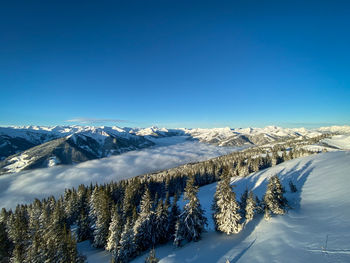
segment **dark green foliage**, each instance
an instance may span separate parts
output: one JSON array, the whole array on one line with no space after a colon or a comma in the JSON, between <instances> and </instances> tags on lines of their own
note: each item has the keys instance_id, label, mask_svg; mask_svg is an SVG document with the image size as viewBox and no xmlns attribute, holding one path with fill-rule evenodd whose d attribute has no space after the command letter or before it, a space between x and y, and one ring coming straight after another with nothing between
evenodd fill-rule
<instances>
[{"instance_id":1,"label":"dark green foliage","mask_svg":"<svg viewBox=\"0 0 350 263\"><path fill-rule=\"evenodd\" d=\"M85 209L82 209L77 221L77 241L80 242L87 240L91 238L92 232L90 226L89 218L87 213L86 213Z\"/></svg>"},{"instance_id":2,"label":"dark green foliage","mask_svg":"<svg viewBox=\"0 0 350 263\"><path fill-rule=\"evenodd\" d=\"M4 222L0 222L0 262L4 262L8 261L10 256L11 242L8 237L5 224Z\"/></svg>"},{"instance_id":3,"label":"dark green foliage","mask_svg":"<svg viewBox=\"0 0 350 263\"><path fill-rule=\"evenodd\" d=\"M240 201L240 213L243 219L244 217L245 219L246 211L246 204L248 196L248 190L247 187L241 196Z\"/></svg>"},{"instance_id":4,"label":"dark green foliage","mask_svg":"<svg viewBox=\"0 0 350 263\"><path fill-rule=\"evenodd\" d=\"M177 194L175 194L173 200L173 201L169 215L168 222L169 220L168 226L169 224L168 235L169 240L173 240L174 238L176 226L176 222L178 221L180 213L181 212L179 207L177 204L178 198Z\"/></svg>"},{"instance_id":5,"label":"dark green foliage","mask_svg":"<svg viewBox=\"0 0 350 263\"><path fill-rule=\"evenodd\" d=\"M111 199L104 187L96 187L94 191L90 201L91 213L91 217L93 224L93 245L98 248L105 247L109 231L109 226L111 218L110 212L112 203Z\"/></svg>"},{"instance_id":6,"label":"dark green foliage","mask_svg":"<svg viewBox=\"0 0 350 263\"><path fill-rule=\"evenodd\" d=\"M12 253L11 262L23 262L25 258L25 254L28 236L28 217L26 209L24 206L17 206L14 214L11 215L9 219L8 235L14 246Z\"/></svg>"}]
</instances>

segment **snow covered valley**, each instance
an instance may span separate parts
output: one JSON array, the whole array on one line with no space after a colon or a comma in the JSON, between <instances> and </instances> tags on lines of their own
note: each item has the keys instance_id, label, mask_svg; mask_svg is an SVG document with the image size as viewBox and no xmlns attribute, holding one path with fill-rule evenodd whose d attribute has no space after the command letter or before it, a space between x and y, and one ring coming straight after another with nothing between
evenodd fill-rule
<instances>
[{"instance_id":1,"label":"snow covered valley","mask_svg":"<svg viewBox=\"0 0 350 263\"><path fill-rule=\"evenodd\" d=\"M335 151L291 160L243 178L236 178L231 182L236 186L234 189L238 197L246 188L251 189L261 199L266 189L268 177L277 174L287 190L286 196L292 209L282 216L273 216L268 222L260 215L256 216L239 234L233 235L220 234L214 231L210 208L217 183L201 187L198 196L208 219L208 229L199 242L191 242L180 248L175 248L171 243L156 247L156 256L163 262L220 262L224 263L228 260L232 262L350 262L350 256L350 202L348 189L350 188L350 151ZM91 248L87 240L77 245L79 250L87 256L88 262L109 262L111 256L108 252ZM293 181L299 190L295 193L290 193L288 186L289 179ZM147 252L131 262L144 262Z\"/></svg>"}]
</instances>

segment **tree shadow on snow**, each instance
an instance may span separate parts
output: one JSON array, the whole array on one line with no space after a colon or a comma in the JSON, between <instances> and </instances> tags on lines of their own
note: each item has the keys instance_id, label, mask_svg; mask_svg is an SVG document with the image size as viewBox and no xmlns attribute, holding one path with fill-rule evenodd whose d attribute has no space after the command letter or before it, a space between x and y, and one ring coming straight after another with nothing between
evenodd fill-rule
<instances>
[{"instance_id":1,"label":"tree shadow on snow","mask_svg":"<svg viewBox=\"0 0 350 263\"><path fill-rule=\"evenodd\" d=\"M309 175L310 175L314 168L312 166L311 168L312 161L308 161L302 168L298 169L298 165L296 165L291 169L287 171L283 170L277 174L280 179L280 180L286 191L285 195L289 203L289 205L291 209L299 209L300 207L301 199L301 195L303 188L304 185ZM297 192L293 193L290 191L289 183L290 181L296 186L297 190Z\"/></svg>"}]
</instances>

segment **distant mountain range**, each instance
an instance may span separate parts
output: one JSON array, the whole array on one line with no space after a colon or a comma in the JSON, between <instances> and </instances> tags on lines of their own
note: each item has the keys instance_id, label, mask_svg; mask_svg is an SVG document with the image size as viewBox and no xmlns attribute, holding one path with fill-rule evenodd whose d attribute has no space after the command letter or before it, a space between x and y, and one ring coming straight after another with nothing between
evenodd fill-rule
<instances>
[{"instance_id":1,"label":"distant mountain range","mask_svg":"<svg viewBox=\"0 0 350 263\"><path fill-rule=\"evenodd\" d=\"M54 126L50 127L40 126L27 126L15 127L0 127L0 174L16 172L36 168L48 167L60 164L73 164L114 155L133 150L154 146L157 138L162 138L174 136L185 136L190 140L197 140L201 142L222 146L262 145L292 138L311 138L328 132L335 133L350 133L350 126L341 126L323 127L318 129L310 130L303 128L283 128L274 126L270 126L263 128L240 128L234 129L228 128L198 129L188 129L184 128L170 129L153 127L147 128L133 128L81 126Z\"/></svg>"}]
</instances>

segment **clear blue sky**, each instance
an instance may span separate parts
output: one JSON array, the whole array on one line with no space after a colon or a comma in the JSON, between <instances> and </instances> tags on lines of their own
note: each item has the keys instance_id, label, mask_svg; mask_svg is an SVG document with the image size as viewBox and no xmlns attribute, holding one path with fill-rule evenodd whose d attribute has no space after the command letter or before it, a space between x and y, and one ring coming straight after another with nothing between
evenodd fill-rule
<instances>
[{"instance_id":1,"label":"clear blue sky","mask_svg":"<svg viewBox=\"0 0 350 263\"><path fill-rule=\"evenodd\" d=\"M334 124L350 124L350 1L166 1L14 1L2 1L0 12L0 125L30 125L81 124L131 126L200 127L237 127L274 125L287 126L318 126Z\"/></svg>"}]
</instances>

